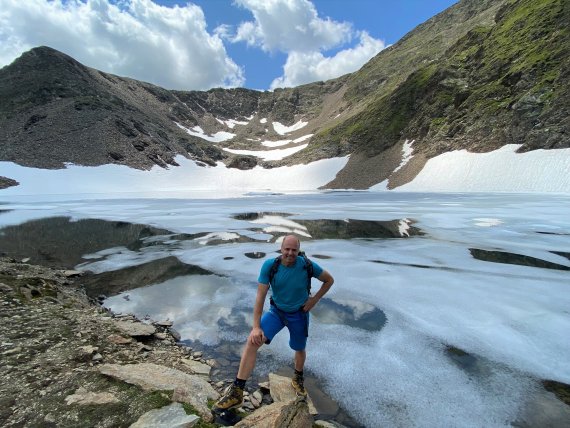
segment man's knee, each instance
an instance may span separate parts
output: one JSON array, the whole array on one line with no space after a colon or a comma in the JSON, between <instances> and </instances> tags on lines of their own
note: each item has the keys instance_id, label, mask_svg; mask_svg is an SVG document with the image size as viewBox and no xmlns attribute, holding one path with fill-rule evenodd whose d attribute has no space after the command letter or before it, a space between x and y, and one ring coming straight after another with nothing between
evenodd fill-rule
<instances>
[{"instance_id":1,"label":"man's knee","mask_svg":"<svg viewBox=\"0 0 570 428\"><path fill-rule=\"evenodd\" d=\"M245 351L256 352L260 349L259 348L263 345L263 341L262 343L258 345L254 343L253 343L249 340L247 340L245 346Z\"/></svg>"}]
</instances>

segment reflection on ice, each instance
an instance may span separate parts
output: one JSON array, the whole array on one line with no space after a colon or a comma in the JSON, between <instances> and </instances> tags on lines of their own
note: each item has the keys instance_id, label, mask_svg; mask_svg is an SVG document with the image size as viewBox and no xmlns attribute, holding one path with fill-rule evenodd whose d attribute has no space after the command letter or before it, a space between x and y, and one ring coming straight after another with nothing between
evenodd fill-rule
<instances>
[{"instance_id":1,"label":"reflection on ice","mask_svg":"<svg viewBox=\"0 0 570 428\"><path fill-rule=\"evenodd\" d=\"M117 313L132 313L140 317L149 317L154 320L168 319L174 321L173 326L181 335L184 340L200 341L206 345L214 345L220 342L220 323L231 324L230 316L232 312L232 308L242 306L245 310L250 302L244 301L242 292L227 278L211 275L188 275L174 278L161 283L128 291L104 300L104 306ZM122 297L128 294L128 300Z\"/></svg>"},{"instance_id":2,"label":"reflection on ice","mask_svg":"<svg viewBox=\"0 0 570 428\"><path fill-rule=\"evenodd\" d=\"M386 322L386 316L381 310L373 305L367 303L354 300L335 301L325 297L319 303L312 311L314 318L320 322L327 324L339 324L371 331L378 331L383 327Z\"/></svg>"},{"instance_id":3,"label":"reflection on ice","mask_svg":"<svg viewBox=\"0 0 570 428\"><path fill-rule=\"evenodd\" d=\"M378 221L351 219L336 220L332 219L320 219L314 220L290 218L294 214L260 212L252 212L235 215L235 219L248 221L253 224L265 225L262 228L263 232L281 237L287 234L295 234L301 239L343 239L366 238L398 238L424 234L416 227L412 226L413 221L406 218L398 220L384 221Z\"/></svg>"},{"instance_id":4,"label":"reflection on ice","mask_svg":"<svg viewBox=\"0 0 570 428\"><path fill-rule=\"evenodd\" d=\"M555 269L567 271L570 270L570 266L566 266L525 255L517 254L501 251L492 251L473 248L469 248L470 251L473 257L479 260L497 263L502 263L551 269Z\"/></svg>"},{"instance_id":5,"label":"reflection on ice","mask_svg":"<svg viewBox=\"0 0 570 428\"><path fill-rule=\"evenodd\" d=\"M113 222L137 222L166 232L135 239L136 244L110 241L101 247L87 248L81 269L119 275L112 291L126 293L107 300L114 310L172 319L185 340L198 342L228 359L226 377L234 376L240 348L250 327L258 273L263 259L250 259L246 254L265 253L267 257L275 257L281 233L267 227L301 231L302 249L335 276L335 285L313 312L306 370L322 382L326 391L366 427L391 426L422 426L429 427L568 426L570 419L568 407L544 389L544 380L570 385L570 313L569 271L543 268L542 261L567 267L570 247L568 221L569 197L564 195L452 194L378 194L363 192L330 192L316 195L263 195L233 200L146 199L4 204L0 225L10 226L62 215L75 221L98 218ZM263 373L292 361L286 333L262 349L256 373ZM489 250L500 251L499 257L526 256L526 266L476 259L469 249L485 249L482 258L490 256ZM203 246L198 238L211 234L221 237L224 233L240 235L236 240L213 239ZM168 276L178 263L184 267L198 266L205 273L185 271L178 276ZM141 280L141 272L161 271L151 282ZM79 232L71 245L91 238ZM27 241L35 239L34 230L28 228ZM137 282L148 286L133 290ZM61 239L62 248L70 247Z\"/></svg>"}]
</instances>

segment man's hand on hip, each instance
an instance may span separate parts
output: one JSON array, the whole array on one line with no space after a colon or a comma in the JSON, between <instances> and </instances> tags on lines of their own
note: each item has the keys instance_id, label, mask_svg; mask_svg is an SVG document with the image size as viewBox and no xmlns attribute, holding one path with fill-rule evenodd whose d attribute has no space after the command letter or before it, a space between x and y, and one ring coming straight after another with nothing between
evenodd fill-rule
<instances>
[{"instance_id":1,"label":"man's hand on hip","mask_svg":"<svg viewBox=\"0 0 570 428\"><path fill-rule=\"evenodd\" d=\"M308 312L316 305L319 300L316 296L310 296L307 300L302 307L302 308L304 312Z\"/></svg>"}]
</instances>

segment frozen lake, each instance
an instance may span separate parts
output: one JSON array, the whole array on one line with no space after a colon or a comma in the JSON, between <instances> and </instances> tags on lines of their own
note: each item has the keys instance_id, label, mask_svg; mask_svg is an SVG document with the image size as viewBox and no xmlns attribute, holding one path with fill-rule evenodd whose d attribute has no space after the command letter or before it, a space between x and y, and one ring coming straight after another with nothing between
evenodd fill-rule
<instances>
[{"instance_id":1,"label":"frozen lake","mask_svg":"<svg viewBox=\"0 0 570 428\"><path fill-rule=\"evenodd\" d=\"M39 262L70 264L108 277L109 290L90 290L111 296L104 303L114 311L173 320L184 341L226 357L229 377L240 346L249 331L258 272L264 258L275 256L282 234L295 233L302 239L302 249L335 277L334 287L313 313L306 370L362 426L472 427L570 425L570 408L546 390L544 380L570 384L570 196L530 194L461 194L354 192L333 192L316 194L257 194L234 199L132 198L98 199L73 197L6 197L0 204L0 249ZM256 379L292 361L286 333L281 333L271 346L262 348ZM155 272L154 280L139 281L143 270Z\"/></svg>"}]
</instances>

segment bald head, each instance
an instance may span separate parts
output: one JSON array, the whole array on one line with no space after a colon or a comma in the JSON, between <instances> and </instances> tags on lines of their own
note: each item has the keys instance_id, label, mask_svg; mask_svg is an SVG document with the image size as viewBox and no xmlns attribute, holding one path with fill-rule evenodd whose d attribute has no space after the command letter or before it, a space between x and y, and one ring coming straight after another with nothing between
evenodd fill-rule
<instances>
[{"instance_id":1,"label":"bald head","mask_svg":"<svg viewBox=\"0 0 570 428\"><path fill-rule=\"evenodd\" d=\"M282 250L285 246L289 247L294 246L298 251L300 248L300 242L299 238L294 235L287 235L283 240L281 246Z\"/></svg>"},{"instance_id":2,"label":"bald head","mask_svg":"<svg viewBox=\"0 0 570 428\"><path fill-rule=\"evenodd\" d=\"M281 261L283 265L287 266L291 266L295 263L300 247L300 240L296 236L292 235L287 235L283 240L281 246L281 252L282 256Z\"/></svg>"}]
</instances>

